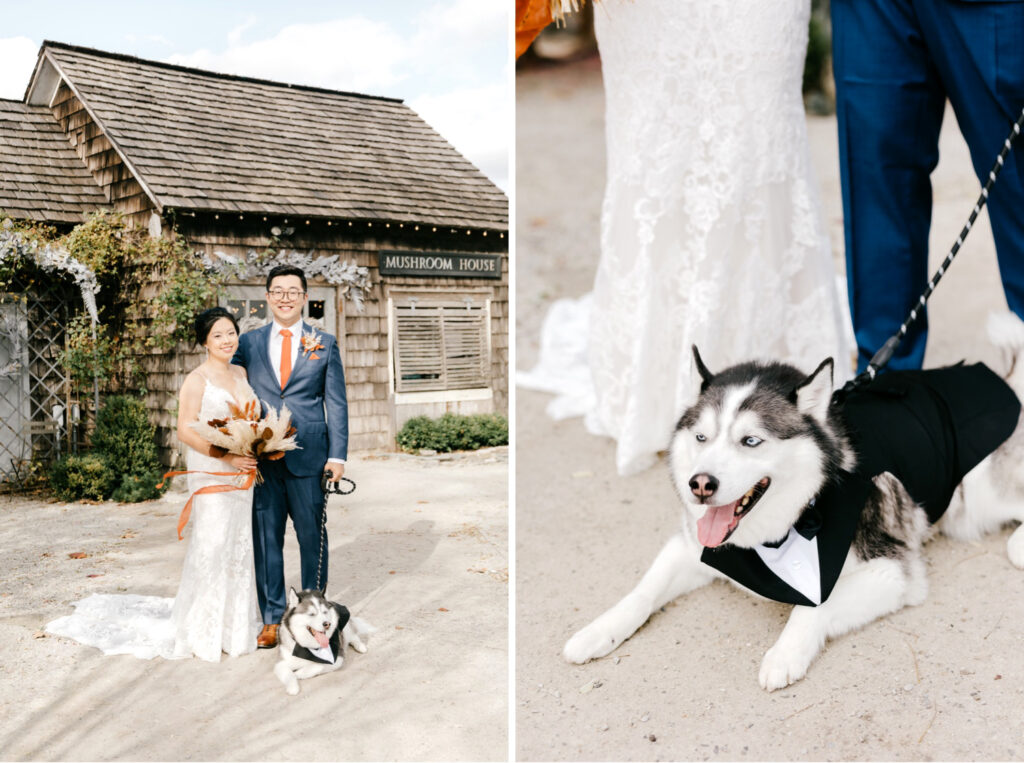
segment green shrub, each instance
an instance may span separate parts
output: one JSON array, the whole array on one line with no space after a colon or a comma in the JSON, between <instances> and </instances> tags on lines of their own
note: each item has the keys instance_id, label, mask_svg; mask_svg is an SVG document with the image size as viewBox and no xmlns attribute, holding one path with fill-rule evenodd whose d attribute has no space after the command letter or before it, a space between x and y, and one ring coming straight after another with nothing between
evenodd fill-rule
<instances>
[{"instance_id":1,"label":"green shrub","mask_svg":"<svg viewBox=\"0 0 1024 763\"><path fill-rule=\"evenodd\" d=\"M96 427L91 439L93 447L107 458L115 472L121 474L133 474L151 471L159 468L159 464L155 439L155 429L149 421L143 401L138 398L123 396L112 396L107 398L96 419Z\"/></svg>"},{"instance_id":2,"label":"green shrub","mask_svg":"<svg viewBox=\"0 0 1024 763\"><path fill-rule=\"evenodd\" d=\"M435 424L428 416L419 416L407 420L396 436L396 442L403 450L414 451L421 449L439 449Z\"/></svg>"},{"instance_id":3,"label":"green shrub","mask_svg":"<svg viewBox=\"0 0 1024 763\"><path fill-rule=\"evenodd\" d=\"M163 470L156 470L148 473L128 474L123 476L120 484L111 495L112 500L124 503L133 503L153 499L160 496L163 490L156 487L163 479Z\"/></svg>"},{"instance_id":4,"label":"green shrub","mask_svg":"<svg viewBox=\"0 0 1024 763\"><path fill-rule=\"evenodd\" d=\"M448 413L437 419L431 419L425 416L416 417L407 421L396 436L397 443L402 449L412 452L425 449L447 452L454 450L470 450L508 444L508 422L504 417L492 414L481 414L469 416Z\"/></svg>"},{"instance_id":5,"label":"green shrub","mask_svg":"<svg viewBox=\"0 0 1024 763\"><path fill-rule=\"evenodd\" d=\"M106 400L97 417L96 427L92 437L93 448L109 463L111 471L116 477L117 486L112 497L120 502L136 502L158 497L161 491L155 487L160 481L161 470L157 451L155 429L148 418L142 399L123 396L112 396Z\"/></svg>"},{"instance_id":6,"label":"green shrub","mask_svg":"<svg viewBox=\"0 0 1024 763\"><path fill-rule=\"evenodd\" d=\"M83 499L96 500L104 500L109 497L115 486L116 478L109 463L102 456L95 454L65 456L52 466L50 472L51 485L58 498L65 501L75 501Z\"/></svg>"}]
</instances>

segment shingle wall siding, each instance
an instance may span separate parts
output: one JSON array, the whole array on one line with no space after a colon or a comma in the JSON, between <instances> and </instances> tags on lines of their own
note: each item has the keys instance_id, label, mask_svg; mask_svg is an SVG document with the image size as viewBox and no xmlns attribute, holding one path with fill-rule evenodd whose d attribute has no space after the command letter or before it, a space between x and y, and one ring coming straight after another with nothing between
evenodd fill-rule
<instances>
[{"instance_id":1,"label":"shingle wall siding","mask_svg":"<svg viewBox=\"0 0 1024 763\"><path fill-rule=\"evenodd\" d=\"M153 205L110 141L66 83L61 83L53 100L52 112L67 137L68 142L92 176L95 183L114 209L125 214L129 225L147 225Z\"/></svg>"}]
</instances>

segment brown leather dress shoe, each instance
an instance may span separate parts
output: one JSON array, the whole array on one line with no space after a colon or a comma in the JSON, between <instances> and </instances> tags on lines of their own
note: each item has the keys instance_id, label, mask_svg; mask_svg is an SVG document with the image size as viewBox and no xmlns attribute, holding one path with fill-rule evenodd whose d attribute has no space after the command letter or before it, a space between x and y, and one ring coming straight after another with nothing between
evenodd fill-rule
<instances>
[{"instance_id":1,"label":"brown leather dress shoe","mask_svg":"<svg viewBox=\"0 0 1024 763\"><path fill-rule=\"evenodd\" d=\"M281 624L265 624L258 635L257 644L257 648L275 648L278 644L278 630Z\"/></svg>"}]
</instances>

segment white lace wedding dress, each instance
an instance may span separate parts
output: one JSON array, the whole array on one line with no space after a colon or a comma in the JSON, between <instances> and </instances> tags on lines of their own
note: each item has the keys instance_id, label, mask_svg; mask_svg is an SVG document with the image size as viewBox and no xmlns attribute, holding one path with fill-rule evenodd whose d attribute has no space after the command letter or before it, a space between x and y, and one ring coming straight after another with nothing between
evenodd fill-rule
<instances>
[{"instance_id":1,"label":"white lace wedding dress","mask_svg":"<svg viewBox=\"0 0 1024 763\"><path fill-rule=\"evenodd\" d=\"M191 530L177 594L173 599L153 596L96 594L73 604L76 612L47 624L46 631L101 649L106 654L130 654L145 659L158 656L171 659L195 656L208 661L220 661L222 652L232 656L254 651L261 622L257 601L252 538L252 489L195 496L189 526ZM199 418L203 420L226 417L232 393L206 380ZM229 470L222 461L201 454L186 446L189 471L220 472ZM190 493L205 485L229 483L230 478L189 473L188 484ZM247 384L247 399L256 397ZM168 527L168 539L173 538L173 527Z\"/></svg>"},{"instance_id":2,"label":"white lace wedding dress","mask_svg":"<svg viewBox=\"0 0 1024 763\"><path fill-rule=\"evenodd\" d=\"M545 323L539 367L519 377L520 384L564 393L551 410L556 416L586 413L588 429L617 439L616 466L622 475L646 469L668 444L676 419L694 396L691 345L696 344L711 370L754 358L785 360L811 371L826 356L835 357L838 381L850 376L851 329L839 291L811 162L801 90L810 0L602 0L593 7L606 96L607 184L602 210L601 255L592 295L579 302L558 304Z\"/></svg>"}]
</instances>

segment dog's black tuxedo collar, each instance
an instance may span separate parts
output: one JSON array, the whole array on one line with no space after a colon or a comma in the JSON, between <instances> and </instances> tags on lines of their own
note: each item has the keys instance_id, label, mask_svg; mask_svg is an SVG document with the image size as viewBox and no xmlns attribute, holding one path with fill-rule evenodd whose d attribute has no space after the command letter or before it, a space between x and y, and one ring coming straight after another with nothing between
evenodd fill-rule
<instances>
[{"instance_id":1,"label":"dog's black tuxedo collar","mask_svg":"<svg viewBox=\"0 0 1024 763\"><path fill-rule=\"evenodd\" d=\"M872 478L885 472L893 474L916 502L922 506L933 524L942 516L962 478L1013 433L1020 413L1020 402L1005 382L983 364L961 365L926 371L895 371L884 374L848 396L839 411L858 460L855 472L842 472L830 480L793 527L805 538L817 538L822 603L828 598L840 574L855 535L863 507L874 488ZM754 551L727 544L702 550L701 561L762 596L785 603L815 606L814 602L779 578ZM766 546L777 548L786 539Z\"/></svg>"},{"instance_id":2,"label":"dog's black tuxedo collar","mask_svg":"<svg viewBox=\"0 0 1024 763\"><path fill-rule=\"evenodd\" d=\"M815 538L822 526L822 520L820 512L815 508L817 499L813 497L792 528L792 529L804 538L810 540ZM762 545L768 548L777 549L781 547L789 537L788 533L777 541L763 543Z\"/></svg>"},{"instance_id":3,"label":"dog's black tuxedo collar","mask_svg":"<svg viewBox=\"0 0 1024 763\"><path fill-rule=\"evenodd\" d=\"M858 474L845 472L828 484L812 505L807 507L794 527L795 531L807 539L816 539L819 565L821 600L827 599L837 581L856 530L861 511L872 485L869 480ZM720 571L741 585L764 597L785 603L815 606L817 604L777 576L754 550L725 544L715 548L704 548L701 558L702 562ZM819 511L818 506L828 506L828 512ZM769 547L779 547L785 538Z\"/></svg>"}]
</instances>

